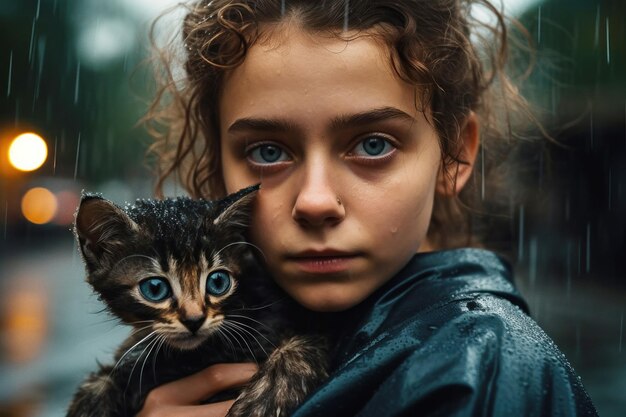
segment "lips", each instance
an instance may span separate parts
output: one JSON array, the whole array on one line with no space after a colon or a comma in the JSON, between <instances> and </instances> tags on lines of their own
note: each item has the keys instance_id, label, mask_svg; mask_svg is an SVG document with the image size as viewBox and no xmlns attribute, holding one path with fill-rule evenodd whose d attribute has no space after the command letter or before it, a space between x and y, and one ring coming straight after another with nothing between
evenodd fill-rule
<instances>
[{"instance_id":1,"label":"lips","mask_svg":"<svg viewBox=\"0 0 626 417\"><path fill-rule=\"evenodd\" d=\"M359 257L359 253L347 252L329 249L323 250L307 250L290 255L286 258L290 261L294 263L298 269L302 272L317 274L324 274L345 272L350 269L351 264Z\"/></svg>"}]
</instances>

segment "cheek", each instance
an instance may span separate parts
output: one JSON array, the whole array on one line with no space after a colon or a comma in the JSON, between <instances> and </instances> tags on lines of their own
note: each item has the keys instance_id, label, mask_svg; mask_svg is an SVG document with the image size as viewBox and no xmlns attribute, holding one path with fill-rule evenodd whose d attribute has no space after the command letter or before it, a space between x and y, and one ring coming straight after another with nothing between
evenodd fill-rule
<instances>
[{"instance_id":1,"label":"cheek","mask_svg":"<svg viewBox=\"0 0 626 417\"><path fill-rule=\"evenodd\" d=\"M262 189L257 196L252 216L251 233L252 242L263 250L266 257L271 257L272 253L272 248L276 246L280 236L278 232L279 226L290 220L285 217L283 212L285 209L285 202L273 197Z\"/></svg>"},{"instance_id":2,"label":"cheek","mask_svg":"<svg viewBox=\"0 0 626 417\"><path fill-rule=\"evenodd\" d=\"M386 192L382 195L374 197L374 195L364 198L360 204L367 212L362 216L369 218L372 230L375 235L375 239L382 243L382 251L393 251L403 247L408 251L413 252L421 245L426 235L430 222L434 197L436 177L429 172L420 171L398 177L384 186Z\"/></svg>"}]
</instances>

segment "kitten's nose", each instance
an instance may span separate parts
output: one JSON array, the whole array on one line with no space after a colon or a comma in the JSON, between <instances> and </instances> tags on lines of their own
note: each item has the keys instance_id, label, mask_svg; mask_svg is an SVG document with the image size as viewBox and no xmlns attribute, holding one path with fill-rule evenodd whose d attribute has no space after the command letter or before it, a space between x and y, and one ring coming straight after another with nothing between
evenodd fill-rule
<instances>
[{"instance_id":1,"label":"kitten's nose","mask_svg":"<svg viewBox=\"0 0 626 417\"><path fill-rule=\"evenodd\" d=\"M188 317L184 318L186 319L181 319L181 323L186 327L193 333L195 334L197 331L203 324L205 320L205 316L192 316Z\"/></svg>"}]
</instances>

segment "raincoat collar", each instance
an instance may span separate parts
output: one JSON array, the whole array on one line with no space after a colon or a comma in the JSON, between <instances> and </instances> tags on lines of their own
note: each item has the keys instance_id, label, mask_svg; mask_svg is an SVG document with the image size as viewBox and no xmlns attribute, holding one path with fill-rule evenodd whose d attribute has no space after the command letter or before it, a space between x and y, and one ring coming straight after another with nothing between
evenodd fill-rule
<instances>
[{"instance_id":1,"label":"raincoat collar","mask_svg":"<svg viewBox=\"0 0 626 417\"><path fill-rule=\"evenodd\" d=\"M489 294L506 299L528 314L528 306L513 284L511 265L505 260L489 250L470 248L462 248L435 252L419 253L413 256L406 266L391 279L360 304L342 313L339 340L336 351L335 360L341 361L373 339L384 329L391 329L416 318L419 314L457 300L477 298L484 294Z\"/></svg>"}]
</instances>

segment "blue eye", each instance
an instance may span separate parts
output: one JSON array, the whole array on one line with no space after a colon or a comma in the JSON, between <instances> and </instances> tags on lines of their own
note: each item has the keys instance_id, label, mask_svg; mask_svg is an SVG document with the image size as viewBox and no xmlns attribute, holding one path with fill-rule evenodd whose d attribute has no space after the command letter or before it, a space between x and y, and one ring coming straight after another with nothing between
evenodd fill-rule
<instances>
[{"instance_id":1,"label":"blue eye","mask_svg":"<svg viewBox=\"0 0 626 417\"><path fill-rule=\"evenodd\" d=\"M208 294L215 296L220 296L226 293L230 289L231 285L231 278L227 271L218 270L213 272L208 276L206 284L206 290Z\"/></svg>"},{"instance_id":2,"label":"blue eye","mask_svg":"<svg viewBox=\"0 0 626 417\"><path fill-rule=\"evenodd\" d=\"M388 154L396 148L386 140L380 137L374 136L370 136L361 141L354 149L353 154L358 156L373 157L379 157Z\"/></svg>"},{"instance_id":3,"label":"blue eye","mask_svg":"<svg viewBox=\"0 0 626 417\"><path fill-rule=\"evenodd\" d=\"M171 293L171 289L169 283L164 278L156 277L152 277L144 280L140 282L139 287L140 292L145 299L152 302L159 302L164 300L170 297Z\"/></svg>"},{"instance_id":4,"label":"blue eye","mask_svg":"<svg viewBox=\"0 0 626 417\"><path fill-rule=\"evenodd\" d=\"M254 163L261 164L270 164L285 161L289 159L285 151L279 147L275 145L267 144L262 144L255 147L250 151L248 156Z\"/></svg>"}]
</instances>

